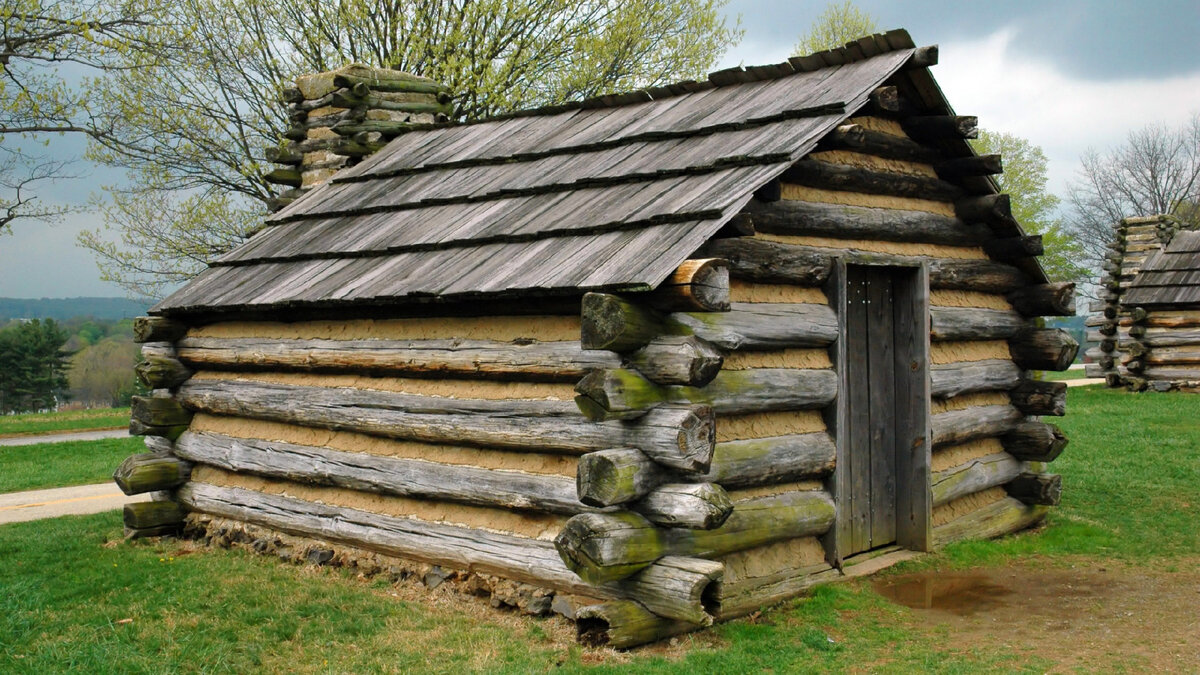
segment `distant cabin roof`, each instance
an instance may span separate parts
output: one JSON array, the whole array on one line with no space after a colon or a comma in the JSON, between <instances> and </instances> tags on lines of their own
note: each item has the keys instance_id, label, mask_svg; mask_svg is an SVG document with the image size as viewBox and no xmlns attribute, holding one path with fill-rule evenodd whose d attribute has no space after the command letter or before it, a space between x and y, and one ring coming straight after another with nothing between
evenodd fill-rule
<instances>
[{"instance_id":1,"label":"distant cabin roof","mask_svg":"<svg viewBox=\"0 0 1200 675\"><path fill-rule=\"evenodd\" d=\"M1147 259L1123 298L1122 303L1132 306L1167 305L1200 305L1200 231L1182 231L1176 233L1166 248L1157 252Z\"/></svg>"},{"instance_id":2,"label":"distant cabin roof","mask_svg":"<svg viewBox=\"0 0 1200 675\"><path fill-rule=\"evenodd\" d=\"M579 294L589 290L632 291L652 289L739 212L756 191L813 149L816 142L865 104L871 92L904 66L915 51L906 31L891 31L831 51L770 66L729 69L711 74L706 82L690 82L516 114L477 123L431 126L402 135L361 164L342 172L267 219L265 228L155 307L152 312L171 314L306 309L336 306L389 306L403 303Z\"/></svg>"}]
</instances>

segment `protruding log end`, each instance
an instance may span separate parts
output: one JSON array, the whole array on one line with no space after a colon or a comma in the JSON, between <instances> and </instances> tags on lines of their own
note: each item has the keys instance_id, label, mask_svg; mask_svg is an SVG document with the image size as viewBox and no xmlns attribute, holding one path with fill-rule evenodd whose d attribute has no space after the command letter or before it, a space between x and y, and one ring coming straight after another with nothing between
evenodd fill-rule
<instances>
[{"instance_id":1,"label":"protruding log end","mask_svg":"<svg viewBox=\"0 0 1200 675\"><path fill-rule=\"evenodd\" d=\"M939 49L938 45L921 46L915 49L912 56L906 65L906 69L915 69L932 67L938 64L939 58Z\"/></svg>"},{"instance_id":2,"label":"protruding log end","mask_svg":"<svg viewBox=\"0 0 1200 675\"><path fill-rule=\"evenodd\" d=\"M665 545L660 531L642 516L631 512L590 513L573 516L564 525L562 530L555 539L555 546L565 565L587 583L597 584L624 579L651 565L665 554Z\"/></svg>"},{"instance_id":3,"label":"protruding log end","mask_svg":"<svg viewBox=\"0 0 1200 675\"><path fill-rule=\"evenodd\" d=\"M1056 506L1060 503L1062 487L1062 480L1059 474L1045 474L1023 473L1005 486L1009 495L1028 505Z\"/></svg>"},{"instance_id":4,"label":"protruding log end","mask_svg":"<svg viewBox=\"0 0 1200 675\"><path fill-rule=\"evenodd\" d=\"M1137 323L1145 321L1149 315L1148 311L1142 307L1134 307L1128 311L1132 322Z\"/></svg>"},{"instance_id":5,"label":"protruding log end","mask_svg":"<svg viewBox=\"0 0 1200 675\"><path fill-rule=\"evenodd\" d=\"M187 326L179 322L162 317L143 316L134 319L133 326L134 340L138 343L161 341L168 342L174 342L181 338L187 331Z\"/></svg>"},{"instance_id":6,"label":"protruding log end","mask_svg":"<svg viewBox=\"0 0 1200 675\"><path fill-rule=\"evenodd\" d=\"M1046 370L1059 371L1066 370L1074 360L1079 348L1078 342L1066 331L1059 329L1033 329L1020 332L1009 340L1010 353L1015 361L1021 368L1029 370Z\"/></svg>"},{"instance_id":7,"label":"protruding log end","mask_svg":"<svg viewBox=\"0 0 1200 675\"><path fill-rule=\"evenodd\" d=\"M192 412L186 409L174 398L135 396L131 400L131 414L133 418L147 425L154 426L167 426L186 425L191 422Z\"/></svg>"},{"instance_id":8,"label":"protruding log end","mask_svg":"<svg viewBox=\"0 0 1200 675\"><path fill-rule=\"evenodd\" d=\"M898 88L895 86L881 86L872 91L869 95L868 102L870 110L875 113L895 115L901 111L901 102Z\"/></svg>"},{"instance_id":9,"label":"protruding log end","mask_svg":"<svg viewBox=\"0 0 1200 675\"><path fill-rule=\"evenodd\" d=\"M992 195L973 196L958 200L955 204L956 213L961 220L970 223L983 223L995 230L1008 231L1017 226L1016 221L1012 214L1010 197L1006 194L990 194Z\"/></svg>"},{"instance_id":10,"label":"protruding log end","mask_svg":"<svg viewBox=\"0 0 1200 675\"><path fill-rule=\"evenodd\" d=\"M181 528L186 514L183 508L178 503L171 501L151 501L126 504L123 508L123 519L127 536L134 538L150 536L159 536L176 532Z\"/></svg>"},{"instance_id":11,"label":"protruding log end","mask_svg":"<svg viewBox=\"0 0 1200 675\"><path fill-rule=\"evenodd\" d=\"M577 639L580 644L590 647L607 647L623 649L659 640L674 635L701 628L705 625L662 618L631 600L619 600L601 604L588 606L579 610L576 617Z\"/></svg>"},{"instance_id":12,"label":"protruding log end","mask_svg":"<svg viewBox=\"0 0 1200 675\"><path fill-rule=\"evenodd\" d=\"M655 308L663 312L684 311L724 312L730 310L730 296L729 265L727 261L717 258L687 259L656 289L648 297L648 303Z\"/></svg>"},{"instance_id":13,"label":"protruding log end","mask_svg":"<svg viewBox=\"0 0 1200 675\"><path fill-rule=\"evenodd\" d=\"M148 356L145 360L135 366L135 373L140 382L151 389L174 389L192 376L192 371L175 358L159 356Z\"/></svg>"},{"instance_id":14,"label":"protruding log end","mask_svg":"<svg viewBox=\"0 0 1200 675\"><path fill-rule=\"evenodd\" d=\"M725 489L714 483L676 484L661 485L650 492L643 498L629 507L651 522L659 526L706 530L714 529L722 525L733 511L734 507Z\"/></svg>"},{"instance_id":15,"label":"protruding log end","mask_svg":"<svg viewBox=\"0 0 1200 675\"><path fill-rule=\"evenodd\" d=\"M1056 282L1048 284L1025 286L1011 292L1006 297L1018 312L1025 316L1074 316L1076 312L1075 282Z\"/></svg>"},{"instance_id":16,"label":"protruding log end","mask_svg":"<svg viewBox=\"0 0 1200 675\"><path fill-rule=\"evenodd\" d=\"M1060 455L1068 444L1068 439L1056 425L1040 422L1026 421L1019 424L1002 436L1001 441L1006 451L1018 459L1026 461L1052 462Z\"/></svg>"},{"instance_id":17,"label":"protruding log end","mask_svg":"<svg viewBox=\"0 0 1200 675\"><path fill-rule=\"evenodd\" d=\"M159 455L154 453L142 453L133 455L125 459L113 474L113 480L126 495L133 495L153 491L170 489L180 485L188 480L191 470L191 464L176 457Z\"/></svg>"},{"instance_id":18,"label":"protruding log end","mask_svg":"<svg viewBox=\"0 0 1200 675\"><path fill-rule=\"evenodd\" d=\"M583 349L604 349L617 352L633 351L645 345L663 332L661 316L652 310L640 307L614 295L599 293L588 293L583 297L581 315L581 341Z\"/></svg>"},{"instance_id":19,"label":"protruding log end","mask_svg":"<svg viewBox=\"0 0 1200 675\"><path fill-rule=\"evenodd\" d=\"M901 123L905 133L915 140L927 142L933 142L949 139L970 139L978 137L978 122L975 116L962 116L920 115L904 118Z\"/></svg>"},{"instance_id":20,"label":"protruding log end","mask_svg":"<svg viewBox=\"0 0 1200 675\"><path fill-rule=\"evenodd\" d=\"M724 576L724 565L716 561L678 556L666 556L637 574L619 583L627 598L634 598L647 609L661 617L698 625L711 625L714 617L720 609L721 584Z\"/></svg>"},{"instance_id":21,"label":"protruding log end","mask_svg":"<svg viewBox=\"0 0 1200 675\"><path fill-rule=\"evenodd\" d=\"M629 445L640 448L649 458L661 465L690 473L703 473L709 470L715 446L715 433L716 421L713 409L705 405L680 406L676 405L665 405L655 408L632 423ZM660 433L663 428L670 430L667 434Z\"/></svg>"},{"instance_id":22,"label":"protruding log end","mask_svg":"<svg viewBox=\"0 0 1200 675\"><path fill-rule=\"evenodd\" d=\"M660 387L633 370L622 368L592 371L575 386L578 395L575 400L582 413L592 421L602 421L612 419L635 419L666 400L667 395Z\"/></svg>"},{"instance_id":23,"label":"protruding log end","mask_svg":"<svg viewBox=\"0 0 1200 675\"><path fill-rule=\"evenodd\" d=\"M629 364L649 380L662 385L680 385L701 387L712 381L718 374L723 364L724 356L715 346L695 336L669 336L656 339L629 357Z\"/></svg>"},{"instance_id":24,"label":"protruding log end","mask_svg":"<svg viewBox=\"0 0 1200 675\"><path fill-rule=\"evenodd\" d=\"M641 498L667 479L668 473L639 450L631 448L617 448L589 453L580 457L577 466L577 496L582 503L595 507L605 507L634 501Z\"/></svg>"},{"instance_id":25,"label":"protruding log end","mask_svg":"<svg viewBox=\"0 0 1200 675\"><path fill-rule=\"evenodd\" d=\"M986 242L983 247L986 254L994 260L1008 261L1044 255L1044 247L1042 235L1027 235L993 240Z\"/></svg>"},{"instance_id":26,"label":"protruding log end","mask_svg":"<svg viewBox=\"0 0 1200 675\"><path fill-rule=\"evenodd\" d=\"M996 154L952 158L937 163L934 168L938 175L945 180L956 180L969 177L988 176L1003 173L1003 166L1001 156Z\"/></svg>"},{"instance_id":27,"label":"protruding log end","mask_svg":"<svg viewBox=\"0 0 1200 675\"><path fill-rule=\"evenodd\" d=\"M1035 380L1027 380L1022 382L1016 387L1008 392L1013 405L1027 415L1042 415L1061 416L1065 414L1067 386L1065 382L1059 382Z\"/></svg>"}]
</instances>

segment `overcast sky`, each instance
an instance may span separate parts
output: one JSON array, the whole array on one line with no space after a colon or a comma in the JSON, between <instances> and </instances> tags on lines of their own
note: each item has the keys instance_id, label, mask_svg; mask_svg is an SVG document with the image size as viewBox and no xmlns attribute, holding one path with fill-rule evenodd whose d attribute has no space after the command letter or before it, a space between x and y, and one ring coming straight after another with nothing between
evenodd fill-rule
<instances>
[{"instance_id":1,"label":"overcast sky","mask_svg":"<svg viewBox=\"0 0 1200 675\"><path fill-rule=\"evenodd\" d=\"M1200 2L1193 0L1092 1L1056 0L951 3L934 0L858 0L858 6L876 18L883 29L906 28L918 44L939 44L940 63L932 72L958 114L977 115L983 128L1018 134L1041 146L1049 157L1050 188L1062 197L1077 169L1079 156L1090 146L1100 150L1119 144L1130 130L1155 122L1177 127L1200 108ZM96 224L96 216L79 213L60 225L20 224L12 236L0 236L0 297L122 296L120 287L102 282L90 254L74 246L77 231ZM791 0L731 0L726 9L730 18L740 15L745 37L722 59L721 67L781 62L826 3ZM58 184L55 197L81 204L98 184L113 178L79 167L90 178Z\"/></svg>"}]
</instances>

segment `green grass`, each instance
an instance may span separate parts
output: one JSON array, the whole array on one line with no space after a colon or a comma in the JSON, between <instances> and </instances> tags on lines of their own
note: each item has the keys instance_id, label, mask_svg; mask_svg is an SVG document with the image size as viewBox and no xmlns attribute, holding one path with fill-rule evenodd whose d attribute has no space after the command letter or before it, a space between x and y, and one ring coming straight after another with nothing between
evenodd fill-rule
<instances>
[{"instance_id":1,"label":"green grass","mask_svg":"<svg viewBox=\"0 0 1200 675\"><path fill-rule=\"evenodd\" d=\"M1057 371L1040 371L1043 380L1048 381L1061 381L1083 379L1087 377L1084 370L1080 369L1075 370Z\"/></svg>"},{"instance_id":2,"label":"green grass","mask_svg":"<svg viewBox=\"0 0 1200 675\"><path fill-rule=\"evenodd\" d=\"M888 603L862 583L829 586L760 615L680 638L678 648L653 647L622 655L580 649L562 640L568 628L563 619L529 619L486 609L486 601L431 602L397 599L430 597L423 592L354 578L344 570L304 568L282 564L273 558L222 549L182 556L184 543L121 543L118 513L0 526L0 671L37 673L76 670L88 672L521 672L559 670L566 672L833 672L866 670L903 673L1044 672L1055 667L1055 653L1032 655L1003 643L965 648L945 640L945 630L927 626L920 613ZM1172 560L1200 555L1200 423L1200 396L1125 393L1117 390L1074 388L1069 393L1069 416L1058 422L1073 441L1052 469L1065 475L1064 498L1042 530L996 541L962 543L904 566L904 570L1006 564L1036 558L1039 564L1072 564L1078 560L1117 559L1134 568L1169 566ZM1118 658L1096 667L1138 669Z\"/></svg>"},{"instance_id":3,"label":"green grass","mask_svg":"<svg viewBox=\"0 0 1200 675\"><path fill-rule=\"evenodd\" d=\"M16 446L0 446L0 493L106 482L110 480L114 469L129 455L144 451L143 439L139 437L40 444Z\"/></svg>"},{"instance_id":4,"label":"green grass","mask_svg":"<svg viewBox=\"0 0 1200 675\"><path fill-rule=\"evenodd\" d=\"M129 424L130 408L108 408L104 409L78 410L48 413L35 413L15 415L0 415L0 437L8 436L102 429L124 427Z\"/></svg>"}]
</instances>

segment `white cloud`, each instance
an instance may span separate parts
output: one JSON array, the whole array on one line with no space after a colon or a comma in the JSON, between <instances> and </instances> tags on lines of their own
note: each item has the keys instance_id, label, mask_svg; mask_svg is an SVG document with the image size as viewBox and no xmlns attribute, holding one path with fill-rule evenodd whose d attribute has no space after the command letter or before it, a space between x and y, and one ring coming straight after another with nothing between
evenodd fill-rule
<instances>
[{"instance_id":1,"label":"white cloud","mask_svg":"<svg viewBox=\"0 0 1200 675\"><path fill-rule=\"evenodd\" d=\"M1050 64L1011 48L1016 30L1007 27L992 34L985 39L941 44L939 63L932 71L946 95L959 114L978 115L981 127L1017 134L1042 147L1049 158L1050 189L1064 196L1066 183L1075 177L1081 154L1090 147L1102 150L1122 143L1129 132L1155 122L1177 127L1200 110L1200 73L1157 79L1134 79L1095 81L1069 77Z\"/></svg>"}]
</instances>

